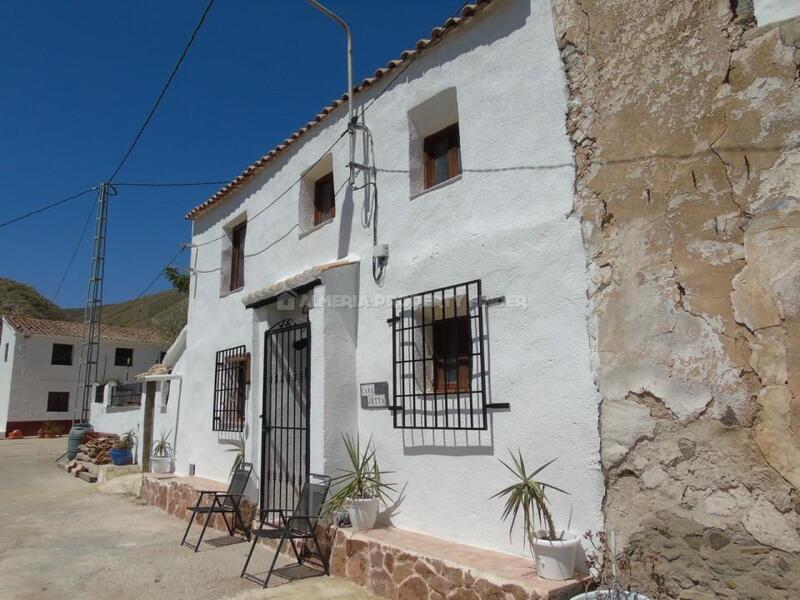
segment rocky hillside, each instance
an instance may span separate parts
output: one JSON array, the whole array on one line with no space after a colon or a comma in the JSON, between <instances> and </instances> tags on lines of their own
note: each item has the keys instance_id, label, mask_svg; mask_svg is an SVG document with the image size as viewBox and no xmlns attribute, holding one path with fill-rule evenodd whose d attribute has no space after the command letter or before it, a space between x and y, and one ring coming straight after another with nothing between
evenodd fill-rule
<instances>
[{"instance_id":1,"label":"rocky hillside","mask_svg":"<svg viewBox=\"0 0 800 600\"><path fill-rule=\"evenodd\" d=\"M114 304L108 304L103 307L103 324L130 327L145 327L159 330L169 339L173 339L186 322L187 298L186 294L173 290L148 295L135 300ZM0 278L0 314L17 314L37 318L79 321L83 319L83 308L61 308L43 296L33 287L8 279Z\"/></svg>"}]
</instances>

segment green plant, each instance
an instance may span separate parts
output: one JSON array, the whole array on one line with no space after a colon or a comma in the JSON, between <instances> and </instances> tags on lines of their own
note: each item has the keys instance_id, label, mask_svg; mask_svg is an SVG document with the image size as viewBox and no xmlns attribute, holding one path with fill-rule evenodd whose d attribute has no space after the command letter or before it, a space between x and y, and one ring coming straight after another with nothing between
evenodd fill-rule
<instances>
[{"instance_id":1,"label":"green plant","mask_svg":"<svg viewBox=\"0 0 800 600\"><path fill-rule=\"evenodd\" d=\"M61 426L53 421L49 420L44 423L41 430L45 433L60 435L62 432Z\"/></svg>"},{"instance_id":2,"label":"green plant","mask_svg":"<svg viewBox=\"0 0 800 600\"><path fill-rule=\"evenodd\" d=\"M352 499L363 499L376 498L388 504L392 502L390 492L394 492L394 484L382 481L382 476L392 472L386 471L381 471L377 461L375 449L371 438L362 451L359 437L354 438L349 435L342 435L351 469L338 469L344 473L332 479L332 485L340 486L338 490L325 505L325 513L329 514L341 511Z\"/></svg>"},{"instance_id":3,"label":"green plant","mask_svg":"<svg viewBox=\"0 0 800 600\"><path fill-rule=\"evenodd\" d=\"M164 458L169 457L173 450L172 446L168 439L171 433L171 429L169 432L165 433L162 431L158 440L154 444L152 453L153 457Z\"/></svg>"},{"instance_id":4,"label":"green plant","mask_svg":"<svg viewBox=\"0 0 800 600\"><path fill-rule=\"evenodd\" d=\"M128 432L123 433L115 443L114 442L113 448L120 450L130 450L135 446L136 442L136 436L133 430L129 430Z\"/></svg>"},{"instance_id":5,"label":"green plant","mask_svg":"<svg viewBox=\"0 0 800 600\"><path fill-rule=\"evenodd\" d=\"M567 494L567 492L549 484L535 480L535 476L556 460L555 458L541 466L531 473L527 472L524 460L519 449L516 456L509 450L510 455L513 461L513 467L501 459L500 461L515 477L515 482L491 497L507 497L502 517L504 522L511 516L511 522L509 534L512 534L517 517L521 509L524 530L523 547L526 543L532 547L535 539L556 540L563 539L563 532L558 533L555 528L546 493L547 488ZM536 528L537 522L540 527Z\"/></svg>"}]
</instances>

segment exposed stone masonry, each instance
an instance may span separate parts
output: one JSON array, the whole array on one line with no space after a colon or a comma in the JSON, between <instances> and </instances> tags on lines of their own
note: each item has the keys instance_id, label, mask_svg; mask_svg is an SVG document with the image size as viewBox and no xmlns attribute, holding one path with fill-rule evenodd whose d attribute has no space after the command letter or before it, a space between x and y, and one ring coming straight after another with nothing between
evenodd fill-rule
<instances>
[{"instance_id":1,"label":"exposed stone masonry","mask_svg":"<svg viewBox=\"0 0 800 600\"><path fill-rule=\"evenodd\" d=\"M552 0L556 30L569 88L567 127L576 154L575 217L581 220L591 282L589 331L594 347L594 373L601 396L601 460L608 486L604 506L607 527L617 529L632 554L657 554L670 598L796 598L800 577L800 243L800 19L757 29L745 3L725 0Z\"/></svg>"}]
</instances>

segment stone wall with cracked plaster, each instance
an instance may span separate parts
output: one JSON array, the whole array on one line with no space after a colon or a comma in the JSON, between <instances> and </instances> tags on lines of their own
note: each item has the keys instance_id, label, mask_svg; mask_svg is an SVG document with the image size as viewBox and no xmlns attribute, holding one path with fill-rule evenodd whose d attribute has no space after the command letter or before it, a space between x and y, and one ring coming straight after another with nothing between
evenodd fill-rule
<instances>
[{"instance_id":1,"label":"stone wall with cracked plaster","mask_svg":"<svg viewBox=\"0 0 800 600\"><path fill-rule=\"evenodd\" d=\"M656 553L669 598L796 598L800 587L800 207L800 19L757 27L750 3L725 0L552 0L556 30L570 92L567 120L576 159L575 215L581 220L590 278L590 329L596 384L601 394L601 457L607 488L604 506L607 528L617 529L632 556Z\"/></svg>"}]
</instances>

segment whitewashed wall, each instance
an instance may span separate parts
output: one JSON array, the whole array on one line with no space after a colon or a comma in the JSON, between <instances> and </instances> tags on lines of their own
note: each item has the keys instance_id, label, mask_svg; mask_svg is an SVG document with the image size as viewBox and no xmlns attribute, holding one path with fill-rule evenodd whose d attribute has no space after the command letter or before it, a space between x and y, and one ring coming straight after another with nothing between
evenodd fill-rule
<instances>
[{"instance_id":1,"label":"whitewashed wall","mask_svg":"<svg viewBox=\"0 0 800 600\"><path fill-rule=\"evenodd\" d=\"M791 18L800 15L800 0L753 0L755 14L758 26L763 26L775 22Z\"/></svg>"},{"instance_id":2,"label":"whitewashed wall","mask_svg":"<svg viewBox=\"0 0 800 600\"><path fill-rule=\"evenodd\" d=\"M253 355L253 380L248 399L248 424L244 434L249 457L258 464L262 332L280 317L265 309L245 310L242 295L318 265L347 256L362 258L351 289L371 304L344 318L342 310L316 305L309 313L312 331L312 468L333 468L341 434L350 427L375 440L381 462L405 488L402 503L392 520L397 526L514 553L522 553L520 538L509 544L506 526L499 522L503 502L489 498L509 481L498 460L519 447L532 465L559 458L544 474L547 480L572 492L570 497L552 496L559 523L579 531L600 526L603 485L599 464L597 397L589 368L585 261L578 221L572 217L573 161L564 126L566 107L565 84L547 0L510 0L495 4L434 49L426 51L368 111L364 120L373 132L380 198L377 237L391 248L384 286L374 284L371 267L372 230L361 223L365 192L338 192L335 220L308 233L299 231L301 191L298 185L248 225L244 292L220 294L223 242L214 241L230 222L255 214L269 204L321 156L345 128L343 106L233 196L194 222L193 269L181 423L192 439L181 445L179 468L195 462L198 474L224 480L234 455L226 453L230 435L211 432L214 352L244 343ZM490 402L511 402L511 411L494 414L487 432L448 433L393 430L390 412L358 409L357 382L392 381L390 306L373 304L377 296L400 296L480 278L486 295L523 298L527 308L497 307L487 309ZM435 121L453 107L437 106L426 114L425 103L435 97L456 97L464 174L439 188L419 194L410 174L418 171L416 146L409 141L428 120ZM336 188L346 183L347 139L332 150ZM335 270L325 274L313 297L348 289ZM379 84L356 98L362 106L382 90Z\"/></svg>"},{"instance_id":3,"label":"whitewashed wall","mask_svg":"<svg viewBox=\"0 0 800 600\"><path fill-rule=\"evenodd\" d=\"M16 334L12 328L7 326L2 326L0 338L0 438L5 436L7 422L13 372L14 359L16 340Z\"/></svg>"}]
</instances>

